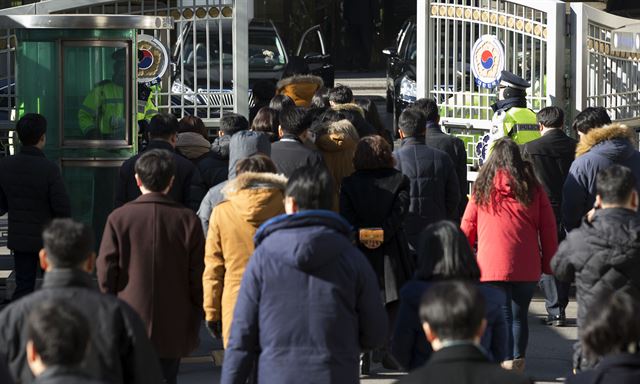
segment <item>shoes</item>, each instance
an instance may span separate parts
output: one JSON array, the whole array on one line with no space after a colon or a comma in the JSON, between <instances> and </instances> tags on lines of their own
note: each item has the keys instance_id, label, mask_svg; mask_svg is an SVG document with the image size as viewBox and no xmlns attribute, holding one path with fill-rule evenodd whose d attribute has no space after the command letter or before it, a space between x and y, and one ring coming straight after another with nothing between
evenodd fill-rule
<instances>
[{"instance_id":1,"label":"shoes","mask_svg":"<svg viewBox=\"0 0 640 384\"><path fill-rule=\"evenodd\" d=\"M369 352L365 352L360 355L360 374L363 375L368 375L370 374L371 362L371 356Z\"/></svg>"},{"instance_id":2,"label":"shoes","mask_svg":"<svg viewBox=\"0 0 640 384\"><path fill-rule=\"evenodd\" d=\"M525 359L523 358L518 358L513 360L512 369L512 370L516 372L523 373L525 369Z\"/></svg>"},{"instance_id":3,"label":"shoes","mask_svg":"<svg viewBox=\"0 0 640 384\"><path fill-rule=\"evenodd\" d=\"M387 353L388 354L385 354L381 362L383 367L388 370L392 370L396 371L400 369L394 358L393 358L391 354Z\"/></svg>"},{"instance_id":4,"label":"shoes","mask_svg":"<svg viewBox=\"0 0 640 384\"><path fill-rule=\"evenodd\" d=\"M522 373L524 371L525 367L525 359L523 358L518 358L516 359L510 360L506 360L501 363L502 368L508 370L512 370L516 372Z\"/></svg>"},{"instance_id":5,"label":"shoes","mask_svg":"<svg viewBox=\"0 0 640 384\"><path fill-rule=\"evenodd\" d=\"M562 327L566 326L566 318L564 314L559 314L561 315L548 315L546 319L545 324L551 326Z\"/></svg>"},{"instance_id":6,"label":"shoes","mask_svg":"<svg viewBox=\"0 0 640 384\"><path fill-rule=\"evenodd\" d=\"M374 363L382 363L383 359L384 358L386 354L386 350L382 349L376 349L371 352L371 361Z\"/></svg>"}]
</instances>

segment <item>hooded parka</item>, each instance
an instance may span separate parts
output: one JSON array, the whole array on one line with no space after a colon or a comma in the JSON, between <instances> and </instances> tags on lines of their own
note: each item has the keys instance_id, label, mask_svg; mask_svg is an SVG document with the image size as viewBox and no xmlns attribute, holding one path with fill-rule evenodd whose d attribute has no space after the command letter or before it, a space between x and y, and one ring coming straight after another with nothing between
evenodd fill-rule
<instances>
[{"instance_id":1,"label":"hooded parka","mask_svg":"<svg viewBox=\"0 0 640 384\"><path fill-rule=\"evenodd\" d=\"M372 349L383 345L386 338L387 318L379 296L379 291L374 273L365 257L353 245L350 238L351 226L335 212L321 210L311 210L276 217L263 224L255 235L256 249L246 269L234 315L234 322L225 354L221 384L245 383L255 363L257 367L257 382L263 384L316 383L351 384L359 383L359 354L361 350Z\"/></svg>"},{"instance_id":2,"label":"hooded parka","mask_svg":"<svg viewBox=\"0 0 640 384\"><path fill-rule=\"evenodd\" d=\"M615 163L630 168L636 179L636 189L640 191L640 153L637 149L637 135L634 130L624 125L615 123L604 127L592 129L579 142L576 149L576 158L571 166L563 188L562 221L565 227L569 231L579 226L582 218L594 205L596 193L596 176L599 170L607 168Z\"/></svg>"},{"instance_id":3,"label":"hooded parka","mask_svg":"<svg viewBox=\"0 0 640 384\"><path fill-rule=\"evenodd\" d=\"M222 321L224 345L228 342L234 310L243 274L250 257L254 250L253 237L258 227L267 220L284 212L284 191L287 179L282 176L268 173L257 173L247 172L230 181L223 189L225 200L214 208L209 224L205 250L205 270L203 276L204 299L203 304L206 321Z\"/></svg>"},{"instance_id":4,"label":"hooded parka","mask_svg":"<svg viewBox=\"0 0 640 384\"><path fill-rule=\"evenodd\" d=\"M276 88L276 94L280 94L288 96L295 102L296 106L303 107L309 107L312 99L317 90L323 87L323 79L314 75L295 75L283 79L278 82Z\"/></svg>"}]
</instances>

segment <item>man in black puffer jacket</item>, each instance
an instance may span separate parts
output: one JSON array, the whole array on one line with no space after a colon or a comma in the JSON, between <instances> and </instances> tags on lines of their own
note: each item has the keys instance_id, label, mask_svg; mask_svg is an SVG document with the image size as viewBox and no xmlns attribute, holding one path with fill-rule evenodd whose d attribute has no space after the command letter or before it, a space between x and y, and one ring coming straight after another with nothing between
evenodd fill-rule
<instances>
[{"instance_id":1,"label":"man in black puffer jacket","mask_svg":"<svg viewBox=\"0 0 640 384\"><path fill-rule=\"evenodd\" d=\"M12 299L15 300L33 291L38 269L38 253L42 247L41 233L44 225L54 218L61 217L69 217L71 213L70 201L58 166L46 158L43 150L45 146L47 122L43 115L29 113L22 117L18 122L16 128L22 147L19 154L0 160L0 216L8 211L8 248L13 251L16 286Z\"/></svg>"},{"instance_id":2,"label":"man in black puffer jacket","mask_svg":"<svg viewBox=\"0 0 640 384\"><path fill-rule=\"evenodd\" d=\"M12 303L0 312L0 356L3 360L0 364L7 364L15 382L24 384L37 382L27 363L26 345L29 339L27 319L32 310L43 303L62 302L74 308L88 319L91 336L90 344L78 369L91 378L115 384L156 384L162 382L161 368L154 348L147 336L143 323L137 313L128 305L114 296L101 294L97 289L91 273L95 263L93 232L88 226L69 219L54 219L42 233L44 247L39 254L41 266L47 270L41 289Z\"/></svg>"},{"instance_id":3,"label":"man in black puffer jacket","mask_svg":"<svg viewBox=\"0 0 640 384\"><path fill-rule=\"evenodd\" d=\"M399 148L393 153L396 160L396 168L410 179L410 202L409 213L404 221L406 235L412 250L417 250L418 234L430 224L442 220L455 220L458 216L458 207L460 199L460 189L458 179L453 162L448 154L425 144L426 121L424 115L416 109L409 108L401 113L398 123L402 140Z\"/></svg>"},{"instance_id":4,"label":"man in black puffer jacket","mask_svg":"<svg viewBox=\"0 0 640 384\"><path fill-rule=\"evenodd\" d=\"M426 121L426 134L425 143L429 146L447 153L453 161L460 188L460 198L458 214L455 222L459 222L463 215L468 201L469 188L469 184L467 180L467 154L464 142L459 138L453 135L443 132L440 125L440 118L438 106L435 100L430 98L423 98L416 101L412 106L424 114Z\"/></svg>"},{"instance_id":5,"label":"man in black puffer jacket","mask_svg":"<svg viewBox=\"0 0 640 384\"><path fill-rule=\"evenodd\" d=\"M637 300L640 300L640 219L636 213L638 206L638 193L635 188L636 181L631 169L618 165L613 165L598 172L596 180L596 199L595 208L582 223L580 227L570 232L552 260L551 265L555 275L559 280L569 282L575 280L577 289L578 313L577 321L579 333L588 311L594 310L593 305L596 297L603 293L624 290ZM574 368L580 369L592 365L581 357L579 345L575 345Z\"/></svg>"}]
</instances>

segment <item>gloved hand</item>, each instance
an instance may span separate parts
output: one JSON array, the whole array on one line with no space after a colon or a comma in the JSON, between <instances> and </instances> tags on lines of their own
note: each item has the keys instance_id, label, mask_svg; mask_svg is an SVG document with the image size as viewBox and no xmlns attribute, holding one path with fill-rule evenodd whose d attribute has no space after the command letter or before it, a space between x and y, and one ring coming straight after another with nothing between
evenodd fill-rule
<instances>
[{"instance_id":1,"label":"gloved hand","mask_svg":"<svg viewBox=\"0 0 640 384\"><path fill-rule=\"evenodd\" d=\"M221 321L207 321L206 323L206 327L210 335L215 339L222 339L222 328Z\"/></svg>"}]
</instances>

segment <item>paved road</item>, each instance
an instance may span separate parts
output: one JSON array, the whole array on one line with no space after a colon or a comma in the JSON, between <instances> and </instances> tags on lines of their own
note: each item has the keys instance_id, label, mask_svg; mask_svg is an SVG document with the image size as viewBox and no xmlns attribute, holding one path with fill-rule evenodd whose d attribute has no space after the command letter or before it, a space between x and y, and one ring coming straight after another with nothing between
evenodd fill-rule
<instances>
[{"instance_id":1,"label":"paved road","mask_svg":"<svg viewBox=\"0 0 640 384\"><path fill-rule=\"evenodd\" d=\"M575 325L576 305L573 299L566 311L571 325L563 328L549 327L539 322L546 314L543 301L539 298L535 298L531 305L529 318L530 326L530 339L528 351L526 374L539 383L555 383L562 382L571 369L572 344L575 342L577 333ZM189 359L182 364L178 384L190 384L219 383L221 368L214 365L210 356L210 351L216 347L210 337L203 331L200 336L203 343L197 354L203 357ZM388 371L379 366L374 366L370 376L361 378L361 384L391 384L405 373Z\"/></svg>"}]
</instances>

